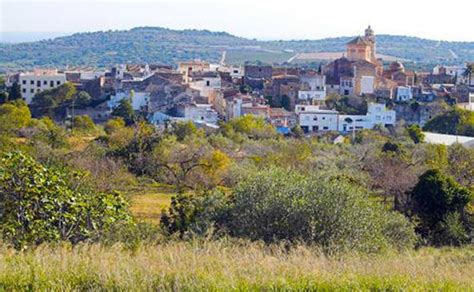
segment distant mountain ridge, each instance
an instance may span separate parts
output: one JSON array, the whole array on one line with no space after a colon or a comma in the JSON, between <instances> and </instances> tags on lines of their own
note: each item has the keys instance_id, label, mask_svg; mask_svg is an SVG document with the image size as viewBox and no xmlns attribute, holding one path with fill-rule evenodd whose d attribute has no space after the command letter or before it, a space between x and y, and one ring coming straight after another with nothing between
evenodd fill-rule
<instances>
[{"instance_id":1,"label":"distant mountain ridge","mask_svg":"<svg viewBox=\"0 0 474 292\"><path fill-rule=\"evenodd\" d=\"M119 63L159 63L174 64L181 60L199 59L217 62L221 57L223 51L227 51L230 62L256 61L277 62L282 62L299 53L330 52L340 52L344 50L345 44L353 37L339 37L316 40L302 40L262 41L234 36L226 32L217 32L191 29L177 30L159 27L139 27L128 30L120 30L79 33L53 39L17 44L0 44L0 71L43 66L43 67L88 66L104 67ZM420 63L437 63L458 64L468 61L474 61L474 42L454 42L430 40L415 37L384 35L377 35L377 47L378 53L412 61Z\"/></svg>"}]
</instances>

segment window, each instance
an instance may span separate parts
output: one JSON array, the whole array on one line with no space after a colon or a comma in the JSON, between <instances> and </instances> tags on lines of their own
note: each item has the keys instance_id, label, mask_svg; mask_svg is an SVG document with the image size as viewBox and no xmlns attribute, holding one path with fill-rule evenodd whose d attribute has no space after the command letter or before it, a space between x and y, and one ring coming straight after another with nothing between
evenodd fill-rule
<instances>
[{"instance_id":1,"label":"window","mask_svg":"<svg viewBox=\"0 0 474 292\"><path fill-rule=\"evenodd\" d=\"M313 126L313 131L318 131L319 130L319 126Z\"/></svg>"},{"instance_id":2,"label":"window","mask_svg":"<svg viewBox=\"0 0 474 292\"><path fill-rule=\"evenodd\" d=\"M236 74L238 73L238 70L233 70L233 73Z\"/></svg>"},{"instance_id":3,"label":"window","mask_svg":"<svg viewBox=\"0 0 474 292\"><path fill-rule=\"evenodd\" d=\"M22 83L24 85L26 85L26 80L23 80Z\"/></svg>"},{"instance_id":4,"label":"window","mask_svg":"<svg viewBox=\"0 0 474 292\"><path fill-rule=\"evenodd\" d=\"M210 81L208 81L210 80L206 81L206 86L210 86Z\"/></svg>"},{"instance_id":5,"label":"window","mask_svg":"<svg viewBox=\"0 0 474 292\"><path fill-rule=\"evenodd\" d=\"M24 93L26 93L26 88L23 88L22 91Z\"/></svg>"},{"instance_id":6,"label":"window","mask_svg":"<svg viewBox=\"0 0 474 292\"><path fill-rule=\"evenodd\" d=\"M326 118L327 117L322 117L322 120L325 120Z\"/></svg>"},{"instance_id":7,"label":"window","mask_svg":"<svg viewBox=\"0 0 474 292\"><path fill-rule=\"evenodd\" d=\"M344 95L349 95L349 90L344 90Z\"/></svg>"},{"instance_id":8,"label":"window","mask_svg":"<svg viewBox=\"0 0 474 292\"><path fill-rule=\"evenodd\" d=\"M316 121L318 120L318 117L313 117L313 120Z\"/></svg>"},{"instance_id":9,"label":"window","mask_svg":"<svg viewBox=\"0 0 474 292\"><path fill-rule=\"evenodd\" d=\"M301 107L300 109L301 111L305 111L305 107Z\"/></svg>"},{"instance_id":10,"label":"window","mask_svg":"<svg viewBox=\"0 0 474 292\"><path fill-rule=\"evenodd\" d=\"M31 80L30 83L32 85L34 85L34 80Z\"/></svg>"},{"instance_id":11,"label":"window","mask_svg":"<svg viewBox=\"0 0 474 292\"><path fill-rule=\"evenodd\" d=\"M57 85L60 85L61 83L61 81L57 81Z\"/></svg>"},{"instance_id":12,"label":"window","mask_svg":"<svg viewBox=\"0 0 474 292\"><path fill-rule=\"evenodd\" d=\"M43 83L43 85L47 85L47 80L44 80Z\"/></svg>"},{"instance_id":13,"label":"window","mask_svg":"<svg viewBox=\"0 0 474 292\"><path fill-rule=\"evenodd\" d=\"M54 87L54 82L52 79L50 82L50 87Z\"/></svg>"},{"instance_id":14,"label":"window","mask_svg":"<svg viewBox=\"0 0 474 292\"><path fill-rule=\"evenodd\" d=\"M34 89L30 89L30 93L34 93Z\"/></svg>"},{"instance_id":15,"label":"window","mask_svg":"<svg viewBox=\"0 0 474 292\"><path fill-rule=\"evenodd\" d=\"M42 86L41 85L41 81L39 80L37 80L36 85L38 87Z\"/></svg>"},{"instance_id":16,"label":"window","mask_svg":"<svg viewBox=\"0 0 474 292\"><path fill-rule=\"evenodd\" d=\"M326 125L325 127L324 125L323 130L328 130L329 129Z\"/></svg>"}]
</instances>

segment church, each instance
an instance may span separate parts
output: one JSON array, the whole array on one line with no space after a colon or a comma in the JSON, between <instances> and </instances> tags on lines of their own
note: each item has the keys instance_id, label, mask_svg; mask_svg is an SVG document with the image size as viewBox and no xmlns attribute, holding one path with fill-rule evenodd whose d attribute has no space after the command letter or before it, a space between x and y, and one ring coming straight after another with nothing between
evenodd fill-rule
<instances>
[{"instance_id":1,"label":"church","mask_svg":"<svg viewBox=\"0 0 474 292\"><path fill-rule=\"evenodd\" d=\"M350 41L346 45L346 51L343 57L335 60L327 64L324 69L328 86L328 93L334 92L343 95L355 95L359 96L372 95L376 94L376 91L385 92L391 92L398 86L405 86L412 85L413 81L407 72L401 70L394 70L396 66L403 68L399 62L394 62L385 75L384 72L383 63L376 53L376 38L373 29L369 26L365 31L364 36L358 36ZM402 77L407 77L404 83ZM387 97L392 97L389 93Z\"/></svg>"}]
</instances>

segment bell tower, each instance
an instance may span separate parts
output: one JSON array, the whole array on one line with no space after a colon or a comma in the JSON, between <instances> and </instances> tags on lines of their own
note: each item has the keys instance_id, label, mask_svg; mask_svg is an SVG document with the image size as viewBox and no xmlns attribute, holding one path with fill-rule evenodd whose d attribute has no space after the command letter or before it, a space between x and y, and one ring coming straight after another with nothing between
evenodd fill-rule
<instances>
[{"instance_id":1,"label":"bell tower","mask_svg":"<svg viewBox=\"0 0 474 292\"><path fill-rule=\"evenodd\" d=\"M364 40L365 38L366 42L370 44L371 48L371 61L374 62L376 61L376 40L374 32L370 25L369 25L365 31L365 35Z\"/></svg>"}]
</instances>

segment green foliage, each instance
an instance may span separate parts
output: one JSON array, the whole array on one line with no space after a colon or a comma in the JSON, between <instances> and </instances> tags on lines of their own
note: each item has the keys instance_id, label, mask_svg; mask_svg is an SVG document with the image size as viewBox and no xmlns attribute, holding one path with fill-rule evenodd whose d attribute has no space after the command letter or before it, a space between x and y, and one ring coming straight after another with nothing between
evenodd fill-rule
<instances>
[{"instance_id":1,"label":"green foliage","mask_svg":"<svg viewBox=\"0 0 474 292\"><path fill-rule=\"evenodd\" d=\"M14 82L10 88L8 90L8 100L11 101L18 100L22 99L21 89L20 85L16 82Z\"/></svg>"},{"instance_id":2,"label":"green foliage","mask_svg":"<svg viewBox=\"0 0 474 292\"><path fill-rule=\"evenodd\" d=\"M67 136L65 129L55 124L53 120L52 121L48 116L38 120L36 127L38 131L34 134L33 138L33 142L38 141L45 143L54 149L65 147L68 145Z\"/></svg>"},{"instance_id":3,"label":"green foliage","mask_svg":"<svg viewBox=\"0 0 474 292\"><path fill-rule=\"evenodd\" d=\"M32 100L30 107L32 111L33 116L36 117L48 116L52 118L56 115L61 113L59 112L65 107L63 106L68 106L76 94L76 89L74 85L70 82L66 82L60 86L49 90L44 91L35 95Z\"/></svg>"},{"instance_id":4,"label":"green foliage","mask_svg":"<svg viewBox=\"0 0 474 292\"><path fill-rule=\"evenodd\" d=\"M200 59L218 63L222 53L221 49L222 45L234 48L228 51L226 61L242 64L246 61L257 61L283 63L292 57L295 53L310 52L335 52L342 51L347 43L353 37L341 37L317 40L269 41L261 41L236 37L224 32L212 32L205 30L174 30L157 27L140 27L129 30L119 30L88 33L81 33L49 40L17 44L0 44L0 67L5 68L59 66L65 65L105 67L111 64L138 63L161 63L170 64L182 60ZM443 42L403 36L377 35L378 50L381 54L393 56L403 59L413 60L417 66L424 66L423 71L430 69L442 59L445 64L452 62L459 64L473 60L472 43L464 42ZM450 55L450 50L454 51L458 58L450 60L445 59ZM261 50L255 50L254 47L261 47ZM320 66L318 61L314 67ZM298 62L298 58L292 62ZM294 50L290 52L284 50Z\"/></svg>"},{"instance_id":5,"label":"green foliage","mask_svg":"<svg viewBox=\"0 0 474 292\"><path fill-rule=\"evenodd\" d=\"M82 107L89 105L90 102L92 98L91 97L86 91L79 91L74 98L75 100L75 106Z\"/></svg>"},{"instance_id":6,"label":"green foliage","mask_svg":"<svg viewBox=\"0 0 474 292\"><path fill-rule=\"evenodd\" d=\"M327 108L334 109L343 114L365 115L367 113L368 105L367 101L361 97L351 96L342 96L332 93L334 94L329 94L325 101Z\"/></svg>"},{"instance_id":7,"label":"green foliage","mask_svg":"<svg viewBox=\"0 0 474 292\"><path fill-rule=\"evenodd\" d=\"M124 119L120 117L115 118L109 119L105 125L105 132L109 135L110 135L125 128L126 125Z\"/></svg>"},{"instance_id":8,"label":"green foliage","mask_svg":"<svg viewBox=\"0 0 474 292\"><path fill-rule=\"evenodd\" d=\"M412 139L415 144L422 143L424 140L424 136L425 136L420 126L416 124L410 126L406 129L409 136Z\"/></svg>"},{"instance_id":9,"label":"green foliage","mask_svg":"<svg viewBox=\"0 0 474 292\"><path fill-rule=\"evenodd\" d=\"M457 135L474 136L474 112L457 108L452 110L448 112L437 116L430 120L424 125L423 130L445 134Z\"/></svg>"},{"instance_id":10,"label":"green foliage","mask_svg":"<svg viewBox=\"0 0 474 292\"><path fill-rule=\"evenodd\" d=\"M299 125L295 125L291 130L292 135L296 138L303 138L304 136L304 132L300 126Z\"/></svg>"},{"instance_id":11,"label":"green foliage","mask_svg":"<svg viewBox=\"0 0 474 292\"><path fill-rule=\"evenodd\" d=\"M168 210L163 210L160 222L160 224L168 234L173 234L177 233L181 239L196 235L205 235L213 229L217 221L222 221L225 215L224 211L226 208L227 201L222 193L217 191L200 195L182 194L172 197L171 204Z\"/></svg>"},{"instance_id":12,"label":"green foliage","mask_svg":"<svg viewBox=\"0 0 474 292\"><path fill-rule=\"evenodd\" d=\"M413 201L413 215L415 215L420 219L420 223L416 230L425 238L434 244L448 244L439 233L447 232L453 234L450 228L454 228L454 217L459 217L455 214L463 214L467 205L472 199L472 192L460 185L451 178L444 175L438 170L429 170L420 177L418 184L414 188L411 193ZM449 242L453 241L452 236L448 236Z\"/></svg>"},{"instance_id":13,"label":"green foliage","mask_svg":"<svg viewBox=\"0 0 474 292\"><path fill-rule=\"evenodd\" d=\"M15 101L3 104L0 107L0 133L3 135L10 135L14 133L22 128L26 127L31 121L31 114L29 109L25 102L21 100L17 100Z\"/></svg>"},{"instance_id":14,"label":"green foliage","mask_svg":"<svg viewBox=\"0 0 474 292\"><path fill-rule=\"evenodd\" d=\"M111 116L116 117L122 118L125 121L126 125L130 125L134 123L136 118L135 115L131 102L129 99L123 98L125 99L122 99L117 107L112 110Z\"/></svg>"},{"instance_id":15,"label":"green foliage","mask_svg":"<svg viewBox=\"0 0 474 292\"><path fill-rule=\"evenodd\" d=\"M116 193L112 194L95 193L86 186L80 184L82 173L70 173L64 170L45 167L29 157L19 152L5 154L0 163L0 209L2 216L0 220L0 228L4 240L10 243L16 248L21 249L47 242L66 240L75 243L88 239L100 232L106 230L115 223L129 220L126 203L120 194Z\"/></svg>"},{"instance_id":16,"label":"green foliage","mask_svg":"<svg viewBox=\"0 0 474 292\"><path fill-rule=\"evenodd\" d=\"M448 162L446 172L451 176L459 183L464 186L468 188L474 189L474 149L464 147L460 144L454 144L448 148L448 155L447 160Z\"/></svg>"},{"instance_id":17,"label":"green foliage","mask_svg":"<svg viewBox=\"0 0 474 292\"><path fill-rule=\"evenodd\" d=\"M93 121L90 117L86 115L81 115L83 116L75 116L73 119L72 124L73 132L76 134L83 134L81 135L88 134L93 134L97 133L98 129Z\"/></svg>"},{"instance_id":18,"label":"green foliage","mask_svg":"<svg viewBox=\"0 0 474 292\"><path fill-rule=\"evenodd\" d=\"M401 215L386 211L380 206L370 201L367 195L367 190L353 184L350 179L341 175L317 175L306 177L286 171L271 169L256 174L251 178L237 185L233 192L230 208L231 220L227 225L232 235L247 237L253 240L262 240L269 242L282 240L297 241L302 241L333 250L344 250L377 251L390 246L401 248L411 247L415 239L413 229ZM396 234L402 234L405 236L388 237Z\"/></svg>"},{"instance_id":19,"label":"green foliage","mask_svg":"<svg viewBox=\"0 0 474 292\"><path fill-rule=\"evenodd\" d=\"M223 126L224 133L228 136L232 136L236 133L245 135L250 138L256 138L254 139L276 137L276 129L271 125L265 122L263 118L252 115L243 115L245 116L235 118L228 122Z\"/></svg>"},{"instance_id":20,"label":"green foliage","mask_svg":"<svg viewBox=\"0 0 474 292\"><path fill-rule=\"evenodd\" d=\"M169 133L176 136L178 140L179 141L183 141L186 137L195 136L199 136L203 137L204 136L204 132L199 130L198 129L195 124L191 121L186 121L188 122L180 122L172 123L170 128Z\"/></svg>"}]
</instances>

